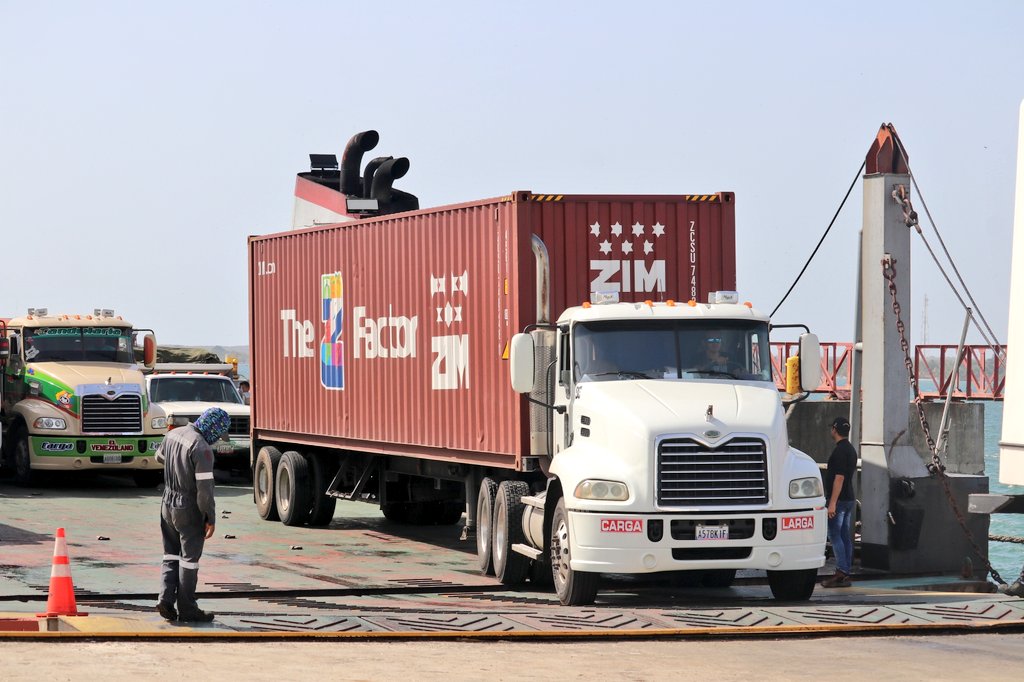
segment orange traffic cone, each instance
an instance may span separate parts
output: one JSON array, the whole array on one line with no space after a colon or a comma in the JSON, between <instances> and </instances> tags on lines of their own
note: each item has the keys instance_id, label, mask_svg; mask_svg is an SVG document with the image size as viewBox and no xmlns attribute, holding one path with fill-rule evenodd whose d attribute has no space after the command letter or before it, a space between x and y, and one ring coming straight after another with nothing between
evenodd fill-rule
<instances>
[{"instance_id":1,"label":"orange traffic cone","mask_svg":"<svg viewBox=\"0 0 1024 682\"><path fill-rule=\"evenodd\" d=\"M75 599L65 536L65 528L58 528L56 534L46 613L37 614L38 617L71 616L86 616L85 612L78 612Z\"/></svg>"}]
</instances>

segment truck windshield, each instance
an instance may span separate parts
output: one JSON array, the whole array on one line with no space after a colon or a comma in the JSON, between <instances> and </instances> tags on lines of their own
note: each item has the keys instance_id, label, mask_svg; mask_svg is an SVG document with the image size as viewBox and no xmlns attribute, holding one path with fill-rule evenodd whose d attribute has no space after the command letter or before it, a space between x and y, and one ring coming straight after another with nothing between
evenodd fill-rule
<instances>
[{"instance_id":1,"label":"truck windshield","mask_svg":"<svg viewBox=\"0 0 1024 682\"><path fill-rule=\"evenodd\" d=\"M130 364L134 362L132 347L132 332L129 327L50 327L28 328L24 330L24 357L27 362L106 362Z\"/></svg>"},{"instance_id":2,"label":"truck windshield","mask_svg":"<svg viewBox=\"0 0 1024 682\"><path fill-rule=\"evenodd\" d=\"M244 404L230 379L196 378L184 375L178 376L153 377L149 384L150 398L153 402L181 401L186 402L212 402Z\"/></svg>"},{"instance_id":3,"label":"truck windshield","mask_svg":"<svg viewBox=\"0 0 1024 682\"><path fill-rule=\"evenodd\" d=\"M580 323L574 327L573 356L573 376L575 381L598 381L644 379L732 379L772 382L767 323L730 320L655 320L650 321L608 321Z\"/></svg>"}]
</instances>

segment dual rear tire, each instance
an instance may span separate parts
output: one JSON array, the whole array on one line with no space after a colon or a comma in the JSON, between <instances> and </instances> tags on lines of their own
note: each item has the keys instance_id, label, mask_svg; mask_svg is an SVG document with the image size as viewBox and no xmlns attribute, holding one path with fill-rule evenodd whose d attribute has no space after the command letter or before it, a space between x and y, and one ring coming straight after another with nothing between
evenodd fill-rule
<instances>
[{"instance_id":1,"label":"dual rear tire","mask_svg":"<svg viewBox=\"0 0 1024 682\"><path fill-rule=\"evenodd\" d=\"M272 446L260 448L254 467L253 475L254 495L258 513L264 520L273 521L279 520L286 525L293 526L305 524L320 526L329 524L333 517L336 505L336 498L325 495L333 471L327 458L317 454L304 455L296 451L281 452Z\"/></svg>"}]
</instances>

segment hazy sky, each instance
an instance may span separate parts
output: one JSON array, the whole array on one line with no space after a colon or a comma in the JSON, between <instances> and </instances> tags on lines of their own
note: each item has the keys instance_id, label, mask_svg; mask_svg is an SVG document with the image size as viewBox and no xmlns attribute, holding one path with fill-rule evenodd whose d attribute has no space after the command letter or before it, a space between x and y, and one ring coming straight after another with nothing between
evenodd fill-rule
<instances>
[{"instance_id":1,"label":"hazy sky","mask_svg":"<svg viewBox=\"0 0 1024 682\"><path fill-rule=\"evenodd\" d=\"M0 224L4 234L1 315L21 314L30 305L65 313L112 307L166 344L241 344L247 342L246 236L289 228L295 172L307 170L309 152L340 153L350 134L373 127L382 133L377 153L409 156L412 170L396 186L418 195L423 207L496 196L523 189L546 193L736 193L739 290L767 313L775 307L827 225L883 121L895 123L932 214L985 315L1005 343L1018 111L1024 92L1024 2L710 2L217 2L61 2L0 0ZM856 234L862 224L860 183L803 282L776 316L780 322L807 322L825 340L848 341L853 333ZM918 239L914 239L913 341L921 342L924 294L928 294L927 341L956 343L964 316Z\"/></svg>"}]
</instances>

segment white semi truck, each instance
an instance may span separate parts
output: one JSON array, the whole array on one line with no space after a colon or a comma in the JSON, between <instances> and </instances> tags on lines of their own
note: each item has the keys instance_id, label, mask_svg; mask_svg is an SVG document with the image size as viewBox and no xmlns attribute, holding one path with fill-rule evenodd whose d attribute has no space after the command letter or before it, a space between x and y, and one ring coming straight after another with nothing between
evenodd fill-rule
<instances>
[{"instance_id":1,"label":"white semi truck","mask_svg":"<svg viewBox=\"0 0 1024 682\"><path fill-rule=\"evenodd\" d=\"M549 416L553 449L544 492L530 495L525 483L484 481L478 502L478 551L484 564L491 546L494 568L500 579L514 581L547 551L558 596L564 605L593 602L601 573L626 574L687 570L703 572L704 585L730 585L738 569L766 569L773 596L786 600L807 599L814 590L817 570L824 562L826 514L819 467L809 456L789 446L782 402L771 376L768 317L739 302L735 292L716 292L709 303L600 303L566 309L554 325L512 338L511 373L514 390L529 394ZM801 386L811 388L819 383L818 341L811 334L801 336ZM503 521L506 514L522 519L521 529ZM492 486L495 490L495 514L487 514ZM489 535L507 532L514 536L493 541ZM494 527L482 528L489 517Z\"/></svg>"}]
</instances>

